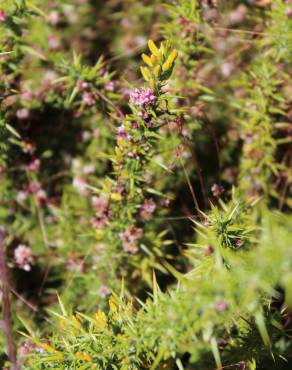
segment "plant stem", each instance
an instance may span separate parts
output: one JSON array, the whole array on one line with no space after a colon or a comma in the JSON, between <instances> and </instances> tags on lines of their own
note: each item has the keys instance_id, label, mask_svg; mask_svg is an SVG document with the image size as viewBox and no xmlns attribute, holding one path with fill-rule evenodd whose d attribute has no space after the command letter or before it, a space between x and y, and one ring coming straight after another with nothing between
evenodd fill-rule
<instances>
[{"instance_id":1,"label":"plant stem","mask_svg":"<svg viewBox=\"0 0 292 370\"><path fill-rule=\"evenodd\" d=\"M21 366L17 363L16 352L12 334L11 315L11 309L9 297L9 284L8 273L6 265L6 258L4 242L5 240L5 234L4 229L0 227L0 279L2 283L3 303L2 307L3 311L3 318L1 322L1 327L3 331L6 341L8 358L12 364L12 370L19 370Z\"/></svg>"}]
</instances>

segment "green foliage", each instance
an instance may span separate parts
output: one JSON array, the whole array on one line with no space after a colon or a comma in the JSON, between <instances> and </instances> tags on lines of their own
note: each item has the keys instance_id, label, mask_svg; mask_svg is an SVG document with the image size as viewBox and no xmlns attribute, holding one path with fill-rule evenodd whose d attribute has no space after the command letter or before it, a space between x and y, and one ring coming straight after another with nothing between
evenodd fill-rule
<instances>
[{"instance_id":1,"label":"green foliage","mask_svg":"<svg viewBox=\"0 0 292 370\"><path fill-rule=\"evenodd\" d=\"M23 369L103 369L110 370L167 369L178 370L263 369L287 370L291 368L291 316L292 298L291 211L292 203L291 98L292 6L290 1L200 1L196 0L154 1L142 0L74 1L0 0L0 222L7 234L5 245L10 279L12 323L18 361ZM0 339L0 368L12 368L6 339L4 335Z\"/></svg>"}]
</instances>

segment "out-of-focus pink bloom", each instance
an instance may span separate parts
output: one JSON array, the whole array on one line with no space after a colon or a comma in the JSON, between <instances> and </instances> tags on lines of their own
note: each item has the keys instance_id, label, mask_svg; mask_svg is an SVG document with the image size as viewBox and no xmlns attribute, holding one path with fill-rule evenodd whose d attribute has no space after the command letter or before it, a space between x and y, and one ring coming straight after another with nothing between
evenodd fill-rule
<instances>
[{"instance_id":1,"label":"out-of-focus pink bloom","mask_svg":"<svg viewBox=\"0 0 292 370\"><path fill-rule=\"evenodd\" d=\"M223 301L218 302L216 305L216 310L217 312L221 312L227 310L228 306L228 303L227 305L226 301L223 300Z\"/></svg>"},{"instance_id":2,"label":"out-of-focus pink bloom","mask_svg":"<svg viewBox=\"0 0 292 370\"><path fill-rule=\"evenodd\" d=\"M128 229L123 232L119 233L119 237L125 242L135 242L136 240L141 238L143 234L143 230L142 229L135 226L130 226Z\"/></svg>"},{"instance_id":3,"label":"out-of-focus pink bloom","mask_svg":"<svg viewBox=\"0 0 292 370\"><path fill-rule=\"evenodd\" d=\"M109 296L111 292L110 290L107 286L103 285L99 287L98 291L98 295L102 298L104 298L108 296L108 294Z\"/></svg>"},{"instance_id":4,"label":"out-of-focus pink bloom","mask_svg":"<svg viewBox=\"0 0 292 370\"><path fill-rule=\"evenodd\" d=\"M214 196L216 197L220 197L224 192L224 187L220 185L216 184L214 184L211 188L211 190Z\"/></svg>"},{"instance_id":5,"label":"out-of-focus pink bloom","mask_svg":"<svg viewBox=\"0 0 292 370\"><path fill-rule=\"evenodd\" d=\"M88 195L87 183L84 179L79 177L75 177L72 184L75 189L77 190L80 195L84 196Z\"/></svg>"},{"instance_id":6,"label":"out-of-focus pink bloom","mask_svg":"<svg viewBox=\"0 0 292 370\"><path fill-rule=\"evenodd\" d=\"M123 244L123 248L124 252L128 253L135 254L138 250L137 244L134 242L126 242L124 243Z\"/></svg>"},{"instance_id":7,"label":"out-of-focus pink bloom","mask_svg":"<svg viewBox=\"0 0 292 370\"><path fill-rule=\"evenodd\" d=\"M53 49L58 49L60 45L60 43L59 38L55 35L50 35L48 38L48 43L50 48Z\"/></svg>"},{"instance_id":8,"label":"out-of-focus pink bloom","mask_svg":"<svg viewBox=\"0 0 292 370\"><path fill-rule=\"evenodd\" d=\"M0 22L4 22L6 20L7 16L6 12L2 9L0 9Z\"/></svg>"},{"instance_id":9,"label":"out-of-focus pink bloom","mask_svg":"<svg viewBox=\"0 0 292 370\"><path fill-rule=\"evenodd\" d=\"M93 136L94 138L98 138L100 135L100 131L97 129L96 128L93 132Z\"/></svg>"},{"instance_id":10,"label":"out-of-focus pink bloom","mask_svg":"<svg viewBox=\"0 0 292 370\"><path fill-rule=\"evenodd\" d=\"M95 165L91 163L84 165L83 169L83 173L86 175L93 174L95 171Z\"/></svg>"},{"instance_id":11,"label":"out-of-focus pink bloom","mask_svg":"<svg viewBox=\"0 0 292 370\"><path fill-rule=\"evenodd\" d=\"M139 123L136 121L135 121L131 123L131 127L134 129L138 129L139 127Z\"/></svg>"},{"instance_id":12,"label":"out-of-focus pink bloom","mask_svg":"<svg viewBox=\"0 0 292 370\"><path fill-rule=\"evenodd\" d=\"M35 145L33 143L29 142L25 142L23 145L24 145L23 148L23 152L26 153L30 153L30 154L34 153L34 152L36 149Z\"/></svg>"},{"instance_id":13,"label":"out-of-focus pink bloom","mask_svg":"<svg viewBox=\"0 0 292 370\"><path fill-rule=\"evenodd\" d=\"M25 189L23 190L18 191L17 195L16 196L16 200L21 203L22 202L26 200L28 198L29 194L28 190Z\"/></svg>"},{"instance_id":14,"label":"out-of-focus pink bloom","mask_svg":"<svg viewBox=\"0 0 292 370\"><path fill-rule=\"evenodd\" d=\"M29 118L29 110L25 108L22 108L17 110L16 115L18 119L23 120Z\"/></svg>"},{"instance_id":15,"label":"out-of-focus pink bloom","mask_svg":"<svg viewBox=\"0 0 292 370\"><path fill-rule=\"evenodd\" d=\"M28 170L33 171L38 171L40 167L40 161L37 157L36 159L32 160L32 162L29 162L31 163L27 166Z\"/></svg>"},{"instance_id":16,"label":"out-of-focus pink bloom","mask_svg":"<svg viewBox=\"0 0 292 370\"><path fill-rule=\"evenodd\" d=\"M288 18L292 18L292 7L289 7L288 9L287 7L286 14Z\"/></svg>"},{"instance_id":17,"label":"out-of-focus pink bloom","mask_svg":"<svg viewBox=\"0 0 292 370\"><path fill-rule=\"evenodd\" d=\"M89 87L89 83L85 81L79 80L76 82L76 86L81 90L84 90L88 88Z\"/></svg>"},{"instance_id":18,"label":"out-of-focus pink bloom","mask_svg":"<svg viewBox=\"0 0 292 370\"><path fill-rule=\"evenodd\" d=\"M225 62L221 65L221 72L222 76L226 78L229 77L234 70L235 68L235 64L233 62L229 61Z\"/></svg>"},{"instance_id":19,"label":"out-of-focus pink bloom","mask_svg":"<svg viewBox=\"0 0 292 370\"><path fill-rule=\"evenodd\" d=\"M108 220L108 216L106 214L100 215L96 214L96 215L92 217L90 221L92 226L95 230L100 230L104 228L107 224Z\"/></svg>"},{"instance_id":20,"label":"out-of-focus pink bloom","mask_svg":"<svg viewBox=\"0 0 292 370\"><path fill-rule=\"evenodd\" d=\"M36 193L41 189L40 184L34 181L30 181L28 185L28 189L30 192L35 194Z\"/></svg>"},{"instance_id":21,"label":"out-of-focus pink bloom","mask_svg":"<svg viewBox=\"0 0 292 370\"><path fill-rule=\"evenodd\" d=\"M33 350L37 351L39 348L38 346L29 340L26 340L23 344L18 350L20 357L24 357L28 355L30 351L34 351Z\"/></svg>"},{"instance_id":22,"label":"out-of-focus pink bloom","mask_svg":"<svg viewBox=\"0 0 292 370\"><path fill-rule=\"evenodd\" d=\"M147 119L149 117L147 113L148 112L143 111L139 111L138 113L138 117L139 116L144 119Z\"/></svg>"},{"instance_id":23,"label":"out-of-focus pink bloom","mask_svg":"<svg viewBox=\"0 0 292 370\"><path fill-rule=\"evenodd\" d=\"M140 215L143 220L149 220L154 212L156 208L156 206L155 202L151 199L145 199L141 207L140 211Z\"/></svg>"},{"instance_id":24,"label":"out-of-focus pink bloom","mask_svg":"<svg viewBox=\"0 0 292 370\"><path fill-rule=\"evenodd\" d=\"M116 137L119 138L129 140L131 139L131 135L127 132L126 131L125 127L126 126L123 125L119 126L116 130Z\"/></svg>"},{"instance_id":25,"label":"out-of-focus pink bloom","mask_svg":"<svg viewBox=\"0 0 292 370\"><path fill-rule=\"evenodd\" d=\"M48 16L48 21L51 25L55 26L59 23L60 19L60 15L59 14L56 10L52 10Z\"/></svg>"},{"instance_id":26,"label":"out-of-focus pink bloom","mask_svg":"<svg viewBox=\"0 0 292 370\"><path fill-rule=\"evenodd\" d=\"M233 25L238 24L244 21L246 17L248 10L246 6L242 4L241 4L234 10L230 12L228 19L230 25Z\"/></svg>"},{"instance_id":27,"label":"out-of-focus pink bloom","mask_svg":"<svg viewBox=\"0 0 292 370\"><path fill-rule=\"evenodd\" d=\"M139 155L137 155L137 154L132 152L128 152L127 155L127 157L135 159L139 159Z\"/></svg>"},{"instance_id":28,"label":"out-of-focus pink bloom","mask_svg":"<svg viewBox=\"0 0 292 370\"><path fill-rule=\"evenodd\" d=\"M77 258L70 257L67 259L67 263L66 265L68 270L79 272L83 272L84 270L84 262L81 260Z\"/></svg>"},{"instance_id":29,"label":"out-of-focus pink bloom","mask_svg":"<svg viewBox=\"0 0 292 370\"><path fill-rule=\"evenodd\" d=\"M162 206L165 207L169 207L171 202L171 199L168 197L167 197L163 199L162 202Z\"/></svg>"},{"instance_id":30,"label":"out-of-focus pink bloom","mask_svg":"<svg viewBox=\"0 0 292 370\"><path fill-rule=\"evenodd\" d=\"M91 198L91 202L92 206L97 210L95 211L99 213L100 214L106 212L108 208L108 201L104 198L100 196L94 196Z\"/></svg>"},{"instance_id":31,"label":"out-of-focus pink bloom","mask_svg":"<svg viewBox=\"0 0 292 370\"><path fill-rule=\"evenodd\" d=\"M82 96L82 99L85 104L90 106L94 105L96 101L95 102L95 98L94 96L91 92L87 92L85 91Z\"/></svg>"},{"instance_id":32,"label":"out-of-focus pink bloom","mask_svg":"<svg viewBox=\"0 0 292 370\"><path fill-rule=\"evenodd\" d=\"M113 81L110 81L105 84L105 89L109 91L114 91L115 85Z\"/></svg>"},{"instance_id":33,"label":"out-of-focus pink bloom","mask_svg":"<svg viewBox=\"0 0 292 370\"><path fill-rule=\"evenodd\" d=\"M87 141L91 138L92 134L90 131L86 130L87 131L83 131L81 135L82 135L82 137L83 141Z\"/></svg>"},{"instance_id":34,"label":"out-of-focus pink bloom","mask_svg":"<svg viewBox=\"0 0 292 370\"><path fill-rule=\"evenodd\" d=\"M21 95L21 98L26 101L30 101L33 97L33 93L32 93L28 91L24 91Z\"/></svg>"},{"instance_id":35,"label":"out-of-focus pink bloom","mask_svg":"<svg viewBox=\"0 0 292 370\"><path fill-rule=\"evenodd\" d=\"M25 271L29 271L31 270L31 266L34 264L35 260L35 259L30 248L29 248L25 245L20 245L14 250L14 254L15 262L19 268L25 270Z\"/></svg>"},{"instance_id":36,"label":"out-of-focus pink bloom","mask_svg":"<svg viewBox=\"0 0 292 370\"><path fill-rule=\"evenodd\" d=\"M139 106L146 105L144 106L153 105L156 99L156 97L154 94L153 90L149 88L144 88L140 89L136 89L130 92L130 102L134 105Z\"/></svg>"},{"instance_id":37,"label":"out-of-focus pink bloom","mask_svg":"<svg viewBox=\"0 0 292 370\"><path fill-rule=\"evenodd\" d=\"M45 190L43 189L39 189L36 193L36 199L38 203L39 204L46 203L48 200L47 194Z\"/></svg>"}]
</instances>

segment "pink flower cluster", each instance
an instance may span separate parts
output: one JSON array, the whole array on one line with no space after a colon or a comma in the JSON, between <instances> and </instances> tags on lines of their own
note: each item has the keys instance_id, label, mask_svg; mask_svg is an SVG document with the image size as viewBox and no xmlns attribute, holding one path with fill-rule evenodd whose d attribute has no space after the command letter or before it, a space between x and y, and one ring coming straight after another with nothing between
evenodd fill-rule
<instances>
[{"instance_id":1,"label":"pink flower cluster","mask_svg":"<svg viewBox=\"0 0 292 370\"><path fill-rule=\"evenodd\" d=\"M138 251L137 240L141 238L143 234L143 230L142 229L135 226L131 226L123 232L119 233L119 237L122 239L123 243L123 249L125 252L134 254Z\"/></svg>"},{"instance_id":2,"label":"pink flower cluster","mask_svg":"<svg viewBox=\"0 0 292 370\"><path fill-rule=\"evenodd\" d=\"M145 221L150 219L156 208L156 206L155 202L151 199L145 199L143 202L143 203L140 210L140 215L143 220L145 220Z\"/></svg>"},{"instance_id":3,"label":"pink flower cluster","mask_svg":"<svg viewBox=\"0 0 292 370\"><path fill-rule=\"evenodd\" d=\"M149 105L153 105L156 99L156 97L154 94L153 90L149 88L143 88L141 89L134 89L130 94L130 101L133 105L140 106L144 105L145 106Z\"/></svg>"},{"instance_id":4,"label":"pink flower cluster","mask_svg":"<svg viewBox=\"0 0 292 370\"><path fill-rule=\"evenodd\" d=\"M95 209L96 213L95 214L91 219L91 223L94 228L94 229L99 230L105 227L107 223L110 216L110 213L108 201L104 198L99 196L93 196L92 199L92 205Z\"/></svg>"},{"instance_id":5,"label":"pink flower cluster","mask_svg":"<svg viewBox=\"0 0 292 370\"><path fill-rule=\"evenodd\" d=\"M7 16L4 10L2 9L0 9L0 22L4 22L5 21Z\"/></svg>"},{"instance_id":6,"label":"pink flower cluster","mask_svg":"<svg viewBox=\"0 0 292 370\"><path fill-rule=\"evenodd\" d=\"M35 260L35 259L32 253L31 249L26 246L21 244L16 248L14 252L14 256L15 262L19 268L25 270L25 271L29 271L31 270L31 266L34 264Z\"/></svg>"}]
</instances>

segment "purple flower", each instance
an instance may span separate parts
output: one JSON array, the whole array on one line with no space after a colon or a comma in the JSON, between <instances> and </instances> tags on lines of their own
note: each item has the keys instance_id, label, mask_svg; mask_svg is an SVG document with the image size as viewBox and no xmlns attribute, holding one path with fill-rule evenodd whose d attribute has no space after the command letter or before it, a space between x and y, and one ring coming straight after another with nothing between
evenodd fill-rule
<instances>
[{"instance_id":1,"label":"purple flower","mask_svg":"<svg viewBox=\"0 0 292 370\"><path fill-rule=\"evenodd\" d=\"M145 106L149 105L153 105L156 99L156 97L154 94L153 90L149 88L144 88L140 89L136 89L130 92L130 101L133 105L140 106L145 105Z\"/></svg>"}]
</instances>

